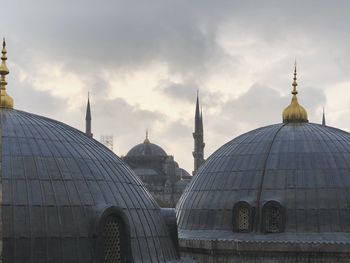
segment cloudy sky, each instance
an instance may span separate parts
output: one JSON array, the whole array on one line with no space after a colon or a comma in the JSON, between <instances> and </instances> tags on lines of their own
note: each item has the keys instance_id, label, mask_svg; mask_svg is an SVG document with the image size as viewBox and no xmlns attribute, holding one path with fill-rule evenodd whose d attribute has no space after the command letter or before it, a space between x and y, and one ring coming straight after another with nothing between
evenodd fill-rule
<instances>
[{"instance_id":1,"label":"cloudy sky","mask_svg":"<svg viewBox=\"0 0 350 263\"><path fill-rule=\"evenodd\" d=\"M208 156L222 144L242 133L258 127L281 122L282 109L289 104L294 59L298 65L299 101L308 111L310 121L320 123L323 105L326 110L327 124L350 131L350 1L273 1L193 0L92 0L1 0L1 34L7 38L9 77L8 91L14 99L16 108L57 119L83 131L87 93L91 94L94 136L99 141L101 134L110 134L114 136L115 153L124 156L131 147L143 141L147 127L150 132L150 140L161 146L189 171L193 169L192 138L195 96L198 88L203 109L206 148L204 155Z\"/></svg>"}]
</instances>

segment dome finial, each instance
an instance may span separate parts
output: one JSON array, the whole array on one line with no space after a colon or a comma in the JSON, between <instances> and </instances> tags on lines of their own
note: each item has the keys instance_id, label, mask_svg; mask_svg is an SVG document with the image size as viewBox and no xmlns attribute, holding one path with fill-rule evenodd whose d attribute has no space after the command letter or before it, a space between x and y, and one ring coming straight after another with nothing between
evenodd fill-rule
<instances>
[{"instance_id":1,"label":"dome finial","mask_svg":"<svg viewBox=\"0 0 350 263\"><path fill-rule=\"evenodd\" d=\"M294 67L294 71L293 84L292 82L293 89L292 93L293 95L297 95L298 93L296 88L298 84L297 83L297 74L296 63L296 59L295 61Z\"/></svg>"},{"instance_id":2,"label":"dome finial","mask_svg":"<svg viewBox=\"0 0 350 263\"><path fill-rule=\"evenodd\" d=\"M325 115L324 106L323 108L322 121L322 125L325 126L326 126L326 122Z\"/></svg>"},{"instance_id":3,"label":"dome finial","mask_svg":"<svg viewBox=\"0 0 350 263\"><path fill-rule=\"evenodd\" d=\"M283 114L283 122L308 122L307 112L306 111L298 102L297 96L298 92L296 88L298 86L297 81L297 77L296 62L295 60L294 70L294 74L292 86L293 88L291 94L292 92L292 100L290 105L284 109Z\"/></svg>"},{"instance_id":4,"label":"dome finial","mask_svg":"<svg viewBox=\"0 0 350 263\"><path fill-rule=\"evenodd\" d=\"M9 71L6 64L7 57L6 44L5 38L3 38L3 42L2 49L1 53L2 53L1 59L0 72L0 108L8 108L12 109L13 107L13 99L7 94L6 89L6 85L8 84L6 80L6 75L8 75Z\"/></svg>"},{"instance_id":5,"label":"dome finial","mask_svg":"<svg viewBox=\"0 0 350 263\"><path fill-rule=\"evenodd\" d=\"M150 142L149 138L148 137L148 127L146 130L146 137L144 141L145 144L149 144Z\"/></svg>"}]
</instances>

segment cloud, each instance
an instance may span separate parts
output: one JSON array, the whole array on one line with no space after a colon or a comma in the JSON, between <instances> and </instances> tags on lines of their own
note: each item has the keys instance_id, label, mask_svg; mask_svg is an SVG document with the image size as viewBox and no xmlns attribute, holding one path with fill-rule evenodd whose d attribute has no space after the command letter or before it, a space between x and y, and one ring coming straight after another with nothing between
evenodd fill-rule
<instances>
[{"instance_id":1,"label":"cloud","mask_svg":"<svg viewBox=\"0 0 350 263\"><path fill-rule=\"evenodd\" d=\"M175 82L168 80L161 80L156 88L154 88L154 91L158 92L166 96L170 99L174 101L190 104L194 107L196 100L196 95L199 91L200 104L208 110L208 109L219 106L221 103L223 98L223 94L219 91L213 92L201 86L194 83L188 82Z\"/></svg>"},{"instance_id":2,"label":"cloud","mask_svg":"<svg viewBox=\"0 0 350 263\"><path fill-rule=\"evenodd\" d=\"M8 38L9 92L14 98L16 107L57 119L79 128L83 128L87 91L92 92L93 131L98 139L100 134L114 134L117 154L125 154L128 149L143 140L145 128L150 128L151 136L177 160L182 167L192 170L192 134L195 96L198 88L203 107L206 145L206 156L225 142L241 133L260 126L280 122L282 109L289 104L293 62L296 57L298 62L299 101L308 110L310 121L320 122L322 105L326 107L327 119L333 126L346 128L349 121L349 101L345 97L350 81L349 77L350 43L348 26L350 19L348 13L350 2L341 0L335 4L328 1L268 1L192 0L112 1L80 0L74 1L15 0L7 2L2 11L2 34Z\"/></svg>"}]
</instances>

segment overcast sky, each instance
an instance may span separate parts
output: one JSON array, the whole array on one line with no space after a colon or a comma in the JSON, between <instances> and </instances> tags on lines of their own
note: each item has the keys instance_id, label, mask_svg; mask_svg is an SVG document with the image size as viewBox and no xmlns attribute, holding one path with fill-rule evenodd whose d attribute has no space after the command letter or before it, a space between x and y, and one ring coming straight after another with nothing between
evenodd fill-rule
<instances>
[{"instance_id":1,"label":"overcast sky","mask_svg":"<svg viewBox=\"0 0 350 263\"><path fill-rule=\"evenodd\" d=\"M116 154L125 155L130 148L144 140L146 127L150 131L150 140L164 148L168 154L173 155L180 165L191 172L193 168L193 131L196 89L198 89L203 108L206 158L222 144L244 132L266 125L280 123L283 109L290 103L293 65L296 58L298 66L299 102L307 109L310 121L320 123L322 115L322 107L325 107L327 124L350 131L350 1L284 1L182 0L125 0L121 1L75 0L15 0L7 1L1 0L1 34L7 38L9 76L8 92L14 99L16 108L56 119L83 130L85 126L85 113L87 94L90 90L94 137L99 141L101 134L114 134L114 149Z\"/></svg>"}]
</instances>

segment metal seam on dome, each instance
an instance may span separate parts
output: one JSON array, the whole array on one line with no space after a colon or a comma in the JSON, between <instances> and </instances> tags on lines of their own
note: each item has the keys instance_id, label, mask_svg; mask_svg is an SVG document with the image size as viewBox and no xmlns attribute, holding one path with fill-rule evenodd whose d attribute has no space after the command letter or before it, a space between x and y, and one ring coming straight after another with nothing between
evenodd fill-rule
<instances>
[{"instance_id":1,"label":"metal seam on dome","mask_svg":"<svg viewBox=\"0 0 350 263\"><path fill-rule=\"evenodd\" d=\"M44 126L47 128L50 126L51 128L50 123L51 119L45 118L41 118L40 116L32 114L28 114L30 115L25 117L31 122L35 121L34 122L38 121ZM54 122L63 125L61 126L55 127L56 132L57 131L65 131L61 128L66 126L70 128L72 128L64 124L54 120ZM69 129L69 137L73 139L77 139L75 134L71 134L72 129ZM123 184L119 184L124 188L124 190L127 194L129 199L131 200L132 199L128 193L128 192ZM141 249L142 245L139 242L139 238L137 233L136 232L137 242L137 243L140 249ZM80 145L83 146L83 151L87 152L89 150L84 148L87 147L83 144ZM136 224L134 221L133 217L131 217L131 220L134 226L136 226ZM85 173L82 171L80 165L78 168L83 175ZM88 184L84 175L83 179L87 185L89 185ZM129 212L131 215L131 211L129 207L126 208ZM116 201L118 199L117 198L113 193L113 195ZM126 202L123 197L121 197L125 203L127 203ZM67 148L69 152L72 150ZM91 194L91 198L94 199L92 195ZM111 159L108 155L108 159ZM103 166L101 167L106 170ZM35 129L38 131L37 127ZM89 140L90 142L93 140ZM56 134L55 137L57 137ZM109 174L109 172L106 173ZM14 111L17 112L19 111ZM94 202L95 204L95 199Z\"/></svg>"},{"instance_id":2,"label":"metal seam on dome","mask_svg":"<svg viewBox=\"0 0 350 263\"><path fill-rule=\"evenodd\" d=\"M330 134L331 133L327 130L329 129L320 128L319 126L314 127L312 126L310 127L311 129L309 130L313 130L317 131L325 136L329 139L331 139ZM328 143L328 140L325 140L325 142L327 146L330 151L329 152L335 161L338 157L336 158L334 154L335 153L331 151L331 148ZM339 226L338 232L339 231L344 231L343 222L340 221L340 217L339 216L339 220L336 225ZM337 199L336 206L336 210L341 211L341 209L339 205L339 196L337 196L336 201ZM333 188L336 184L336 183L334 179L334 176L330 176L330 180L333 184ZM347 162L343 156L341 157L343 158L345 163ZM342 145L342 140L338 140ZM338 136L344 137L342 135L338 135L337 133L337 137ZM337 146L337 150L340 151L342 151L338 148ZM334 228L331 229L334 231ZM318 141L320 141L319 138ZM319 224L318 227L319 228ZM319 231L319 229L317 230ZM334 221L333 222L334 224Z\"/></svg>"},{"instance_id":3,"label":"metal seam on dome","mask_svg":"<svg viewBox=\"0 0 350 263\"><path fill-rule=\"evenodd\" d=\"M191 192L193 196L190 196L191 200L197 198L199 193L204 190L195 190L194 191L193 187L196 183L196 182L202 178L202 176L195 176L192 180L190 184L186 187L185 194L181 195L183 196L179 201L177 207L181 208L181 210L185 210L183 207L185 200L188 200L188 197ZM244 136L247 134L243 134L238 137L243 137L243 139L238 143L236 147L241 146L244 142L250 138L250 136ZM188 218L190 217L194 204L193 200L191 203L191 207L186 209L187 210L189 210L189 214L186 221L186 227L188 224ZM254 138L264 131L266 127L262 127L255 130L257 134L254 134ZM202 187L204 183L206 187L207 186L210 180L205 181L205 177L200 183L201 187ZM221 148L220 146L220 148L215 151L211 156L210 158L216 154ZM231 141L230 141L221 147L223 147L226 145L229 145ZM178 219L180 223L180 220L184 221L183 217ZM208 164L206 163L208 162L204 163L204 166ZM195 191L196 195L194 196L193 194ZM215 181L216 177L212 180ZM182 225L182 221L181 224L178 225ZM279 125L281 124L276 124Z\"/></svg>"},{"instance_id":4,"label":"metal seam on dome","mask_svg":"<svg viewBox=\"0 0 350 263\"><path fill-rule=\"evenodd\" d=\"M272 147L277 136L281 129L287 125L289 123L283 123L278 129L274 135L270 143L268 151L266 155L266 159L265 159L262 172L260 184L258 190L256 207L255 220L254 229L255 227L255 232L260 232L259 229L260 231L259 225L260 227L260 215L261 213L260 208L260 204L262 192L263 182L264 184L264 179L266 171L267 162L269 158L271 151Z\"/></svg>"}]
</instances>

